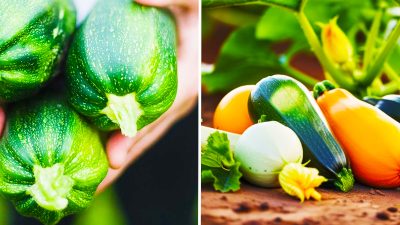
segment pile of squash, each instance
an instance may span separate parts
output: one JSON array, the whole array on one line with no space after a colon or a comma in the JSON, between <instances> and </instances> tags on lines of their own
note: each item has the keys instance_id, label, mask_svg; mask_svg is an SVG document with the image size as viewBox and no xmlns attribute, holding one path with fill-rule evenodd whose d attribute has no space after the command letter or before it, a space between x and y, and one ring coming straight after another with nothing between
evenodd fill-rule
<instances>
[{"instance_id":1,"label":"pile of squash","mask_svg":"<svg viewBox=\"0 0 400 225\"><path fill-rule=\"evenodd\" d=\"M22 215L36 218L46 225L55 224L66 215L76 213L88 207L98 186L107 174L108 164L99 131L108 131L120 129L124 135L132 137L142 128L160 117L173 103L177 90L176 34L174 21L170 13L164 10L140 5L130 0L100 0L82 24L76 30L76 10L71 0L0 0L0 105L5 108L7 120L5 129L0 141L0 194L12 202ZM50 80L56 75L65 76L61 85L66 87L67 93L63 93L62 88L48 88Z\"/></svg>"},{"instance_id":2,"label":"pile of squash","mask_svg":"<svg viewBox=\"0 0 400 225\"><path fill-rule=\"evenodd\" d=\"M354 180L369 186L379 188L393 188L400 187L400 95L390 95L379 99L373 98L358 99L345 89L335 87L330 81L323 81L315 85L312 93L302 84L293 78L283 75L273 75L263 79L255 85L239 87L226 95L219 104L214 115L214 128L240 135L239 139L233 148L233 153L241 165L240 169L245 179L259 186L272 187L276 184L278 176L271 180L270 175L279 173L279 171L267 171L274 164L281 165L299 161L313 167L328 180L327 184L331 184L340 190L346 192L352 189ZM291 129L301 141L304 154L299 156L296 145L287 145L291 142L288 134L283 134L277 127L270 124L267 132L267 124L264 129L258 128L259 134L255 134L256 127L267 121L275 121ZM285 146L284 150L274 150L274 146ZM242 143L241 139L248 139ZM281 164L276 163L283 160ZM277 151L272 153L267 151Z\"/></svg>"}]
</instances>

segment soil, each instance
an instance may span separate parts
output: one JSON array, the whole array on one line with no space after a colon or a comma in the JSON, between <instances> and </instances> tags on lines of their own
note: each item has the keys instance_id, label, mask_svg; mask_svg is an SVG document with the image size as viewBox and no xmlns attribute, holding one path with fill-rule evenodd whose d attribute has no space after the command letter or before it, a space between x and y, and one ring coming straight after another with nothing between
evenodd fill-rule
<instances>
[{"instance_id":1,"label":"soil","mask_svg":"<svg viewBox=\"0 0 400 225\"><path fill-rule=\"evenodd\" d=\"M343 193L332 189L320 188L318 189L324 198L320 201L308 201L301 203L296 199L289 196L280 189L269 189L257 187L249 184L242 181L241 189L237 192L233 193L223 193L217 192L209 185L202 185L201 202L201 213L202 225L267 225L271 224L290 225L345 225L349 224L358 225L369 225L373 224L392 225L400 225L400 189L379 190L357 184L351 192L347 193ZM205 126L212 126L212 117L216 106L223 95L212 95L202 94L202 124Z\"/></svg>"},{"instance_id":2,"label":"soil","mask_svg":"<svg viewBox=\"0 0 400 225\"><path fill-rule=\"evenodd\" d=\"M393 189L389 190L377 190L367 187L359 185L355 186L354 190L348 193L343 193L335 190L318 188L323 197L322 201L308 201L301 203L296 199L289 196L280 189L268 189L256 187L246 183L242 183L240 191L233 193L222 193L214 191L212 187L207 185L202 185L201 207L202 212L201 215L203 225L267 225L271 224L292 225L296 224L301 225L344 225L348 224L367 225L376 224L389 225L400 225L400 190Z\"/></svg>"}]
</instances>

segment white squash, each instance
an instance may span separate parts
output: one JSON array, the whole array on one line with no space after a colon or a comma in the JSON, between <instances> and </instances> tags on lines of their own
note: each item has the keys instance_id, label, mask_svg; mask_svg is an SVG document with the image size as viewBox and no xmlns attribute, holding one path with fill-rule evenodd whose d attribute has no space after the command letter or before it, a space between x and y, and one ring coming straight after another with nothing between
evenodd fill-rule
<instances>
[{"instance_id":1,"label":"white squash","mask_svg":"<svg viewBox=\"0 0 400 225\"><path fill-rule=\"evenodd\" d=\"M278 176L283 167L289 163L301 163L303 158L303 151L301 143L296 134L289 128L275 121L259 123L248 128L239 138L234 148L234 156L241 164L241 170L245 179L253 184L265 187L280 187L279 183Z\"/></svg>"}]
</instances>

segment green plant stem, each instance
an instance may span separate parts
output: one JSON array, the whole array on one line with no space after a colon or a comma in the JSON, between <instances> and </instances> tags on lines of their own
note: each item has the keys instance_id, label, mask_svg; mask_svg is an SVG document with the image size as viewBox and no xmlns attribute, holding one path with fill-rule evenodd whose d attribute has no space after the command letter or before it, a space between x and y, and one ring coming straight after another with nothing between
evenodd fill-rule
<instances>
[{"instance_id":1,"label":"green plant stem","mask_svg":"<svg viewBox=\"0 0 400 225\"><path fill-rule=\"evenodd\" d=\"M373 81L381 72L384 66L386 60L390 54L399 37L400 37L400 23L398 20L397 23L394 29L385 43L380 49L376 58L374 62L371 67L367 67L369 68L360 81L364 86L369 86Z\"/></svg>"},{"instance_id":2,"label":"green plant stem","mask_svg":"<svg viewBox=\"0 0 400 225\"><path fill-rule=\"evenodd\" d=\"M386 84L381 87L380 94L382 96L386 95L391 94L399 90L399 87L397 82L391 82L387 84Z\"/></svg>"},{"instance_id":3,"label":"green plant stem","mask_svg":"<svg viewBox=\"0 0 400 225\"><path fill-rule=\"evenodd\" d=\"M400 75L387 63L385 63L384 67L384 71L385 73L391 81L395 81L400 87Z\"/></svg>"},{"instance_id":4,"label":"green plant stem","mask_svg":"<svg viewBox=\"0 0 400 225\"><path fill-rule=\"evenodd\" d=\"M327 56L322 48L321 44L315 32L308 19L303 12L299 12L297 15L298 20L309 43L312 49L319 61L323 67L330 75L338 85L350 91L356 91L356 86L353 80L349 77L342 73L337 69L333 63Z\"/></svg>"},{"instance_id":5,"label":"green plant stem","mask_svg":"<svg viewBox=\"0 0 400 225\"><path fill-rule=\"evenodd\" d=\"M379 9L374 18L369 34L368 33L365 49L365 51L363 59L363 72L364 74L366 70L367 72L367 68L372 58L373 53L375 49L375 46L377 38L379 34L380 22L382 17L383 11L382 9Z\"/></svg>"},{"instance_id":6,"label":"green plant stem","mask_svg":"<svg viewBox=\"0 0 400 225\"><path fill-rule=\"evenodd\" d=\"M216 9L209 10L207 11L207 15L208 15L215 20L233 26L237 26L237 27L251 24L255 24L259 21L259 16L252 15L252 14L241 11L234 8L214 8Z\"/></svg>"},{"instance_id":7,"label":"green plant stem","mask_svg":"<svg viewBox=\"0 0 400 225\"><path fill-rule=\"evenodd\" d=\"M317 83L319 82L319 81L308 75L294 68L287 64L283 64L285 65L282 65L285 69L291 76L292 77L298 80L307 86L312 87Z\"/></svg>"}]
</instances>

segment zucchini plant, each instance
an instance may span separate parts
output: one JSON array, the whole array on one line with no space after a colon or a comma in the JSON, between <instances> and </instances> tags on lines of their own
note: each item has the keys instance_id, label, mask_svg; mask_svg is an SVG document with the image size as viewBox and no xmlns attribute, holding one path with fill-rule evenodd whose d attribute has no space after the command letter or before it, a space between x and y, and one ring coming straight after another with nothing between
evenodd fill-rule
<instances>
[{"instance_id":1,"label":"zucchini plant","mask_svg":"<svg viewBox=\"0 0 400 225\"><path fill-rule=\"evenodd\" d=\"M278 73L287 74L310 87L319 81L293 64L294 59L301 53L312 52L322 67L325 78L361 97L372 95L381 96L399 92L400 86L400 79L398 59L400 55L400 45L398 41L400 34L399 14L395 7L399 5L399 1L385 0L376 1L370 0L356 0L352 1L340 0L261 0L257 1L247 0L203 0L204 14L209 21L217 21L238 27L223 45L218 58L214 66L203 73L203 83L209 92L228 91L241 85L254 84L263 77ZM249 5L254 5L264 9L264 13L254 12L248 10L237 10L242 8L249 9ZM273 51L275 45L290 40L286 47L278 51Z\"/></svg>"},{"instance_id":2,"label":"zucchini plant","mask_svg":"<svg viewBox=\"0 0 400 225\"><path fill-rule=\"evenodd\" d=\"M11 105L7 108L7 121L4 134L0 142L0 193L14 204L18 212L25 216L36 218L45 225L53 225L67 215L79 212L89 206L97 187L107 174L108 164L98 132L84 121L65 101L54 98L41 97L29 102L22 102Z\"/></svg>"},{"instance_id":3,"label":"zucchini plant","mask_svg":"<svg viewBox=\"0 0 400 225\"><path fill-rule=\"evenodd\" d=\"M55 72L68 39L74 31L76 22L76 15L74 7L70 0L16 0L12 1L6 0L0 0L0 9L1 7L0 19L0 103L14 101L28 96L43 86L52 77Z\"/></svg>"},{"instance_id":4,"label":"zucchini plant","mask_svg":"<svg viewBox=\"0 0 400 225\"><path fill-rule=\"evenodd\" d=\"M130 0L100 0L81 27L77 32L72 44L67 61L67 74L70 97L70 101L77 111L86 116L99 128L103 130L112 130L120 128L123 134L127 136L134 136L138 130L160 117L172 104L176 96L177 88L176 34L174 21L170 14L164 10L140 5Z\"/></svg>"}]
</instances>

